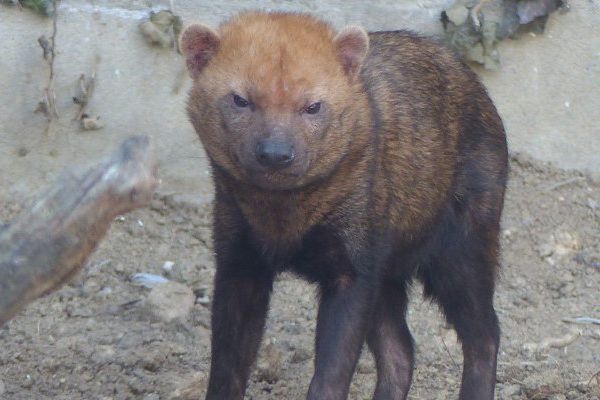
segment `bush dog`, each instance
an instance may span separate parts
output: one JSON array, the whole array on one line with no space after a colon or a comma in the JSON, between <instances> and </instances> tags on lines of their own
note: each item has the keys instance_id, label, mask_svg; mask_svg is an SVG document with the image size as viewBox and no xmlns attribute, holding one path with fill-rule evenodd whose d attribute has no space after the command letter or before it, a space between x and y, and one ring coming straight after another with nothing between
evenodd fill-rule
<instances>
[{"instance_id":1,"label":"bush dog","mask_svg":"<svg viewBox=\"0 0 600 400\"><path fill-rule=\"evenodd\" d=\"M377 379L374 400L405 399L411 382L414 355L413 342L406 320L407 287L414 276L422 281L426 295L438 302L448 322L456 329L464 354L460 400L493 400L500 329L492 302L498 263L498 234L507 175L507 149L504 128L493 104L474 73L447 49L407 31L366 33L361 27L350 26L338 31L314 16L292 13L245 12L224 22L217 30L194 23L181 34L180 43L193 84L188 101L188 115L210 159L215 189L213 240L217 259L212 312L212 361L206 400L242 400L263 332L275 275L288 269L320 286L316 335L315 366L307 400L346 400L353 373L365 340L376 361Z\"/></svg>"}]
</instances>

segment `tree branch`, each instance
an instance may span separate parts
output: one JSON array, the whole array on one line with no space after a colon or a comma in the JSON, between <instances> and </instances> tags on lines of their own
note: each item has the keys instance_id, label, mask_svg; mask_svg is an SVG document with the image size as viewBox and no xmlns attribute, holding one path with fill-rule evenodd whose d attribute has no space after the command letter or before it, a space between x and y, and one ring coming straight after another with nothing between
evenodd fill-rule
<instances>
[{"instance_id":1,"label":"tree branch","mask_svg":"<svg viewBox=\"0 0 600 400\"><path fill-rule=\"evenodd\" d=\"M116 216L148 204L157 185L156 166L148 137L138 136L126 140L111 158L90 169L81 177L70 176L62 179L42 196L31 209L20 216L10 225L0 230L0 325L10 319L29 302L62 286L78 271L103 237Z\"/></svg>"}]
</instances>

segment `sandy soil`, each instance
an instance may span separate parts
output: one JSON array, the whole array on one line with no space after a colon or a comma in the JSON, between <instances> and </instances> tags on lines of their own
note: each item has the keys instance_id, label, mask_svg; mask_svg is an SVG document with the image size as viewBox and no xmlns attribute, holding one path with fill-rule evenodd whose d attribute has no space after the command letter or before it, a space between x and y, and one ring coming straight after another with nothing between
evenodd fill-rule
<instances>
[{"instance_id":1,"label":"sandy soil","mask_svg":"<svg viewBox=\"0 0 600 400\"><path fill-rule=\"evenodd\" d=\"M210 360L209 351L210 288L213 272L210 238L210 206L196 206L168 196L155 199L151 208L132 213L117 221L80 276L72 284L30 306L26 311L0 329L0 399L116 399L198 399L203 394ZM600 318L600 184L575 173L565 172L518 157L513 160L503 228L503 267L495 301L503 329L498 376L497 399L599 400L600 396L600 325L564 323L563 319L586 316ZM312 348L315 313L314 288L289 275L283 275L277 283L263 348L247 393L249 399L303 399L312 373ZM436 306L422 299L419 286L414 286L410 314L410 325L417 343L417 361L410 399L449 399L457 397L462 357L453 332L444 325ZM166 323L146 301L150 290L133 283L130 275L139 272L160 274L191 287L198 299L185 319ZM369 399L375 379L374 363L366 350L358 366L351 391L350 399ZM23 206L10 201L0 206L0 220L11 221ZM162 269L166 260L174 263L171 272Z\"/></svg>"}]
</instances>

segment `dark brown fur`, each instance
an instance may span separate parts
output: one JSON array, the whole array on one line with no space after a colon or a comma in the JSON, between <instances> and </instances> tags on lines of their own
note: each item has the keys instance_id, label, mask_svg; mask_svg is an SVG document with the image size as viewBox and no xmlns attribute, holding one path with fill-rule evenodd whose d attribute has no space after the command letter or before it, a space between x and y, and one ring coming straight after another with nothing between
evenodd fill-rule
<instances>
[{"instance_id":1,"label":"dark brown fur","mask_svg":"<svg viewBox=\"0 0 600 400\"><path fill-rule=\"evenodd\" d=\"M337 34L330 26L313 17L299 14L244 13L225 23L216 32L198 24L187 29L182 36L182 48L195 81L188 104L189 115L211 160L216 191L214 234L217 263L213 311L212 365L207 399L241 399L262 335L274 275L288 268L321 286L316 345L315 371L307 399L344 399L364 340L376 357L378 376L375 399L406 399L412 375L413 343L405 321L407 286L414 275L424 283L426 294L438 302L463 343L464 366L460 400L493 399L499 330L492 302L498 257L498 235L507 171L507 151L503 126L489 97L475 75L449 51L428 40L404 31L365 33L358 28L348 28ZM297 156L289 168L277 172L259 166L253 156L257 139L280 137L293 144ZM302 110L315 100L323 103L321 112L313 117ZM250 100L248 108L240 109L231 100L236 93Z\"/></svg>"}]
</instances>

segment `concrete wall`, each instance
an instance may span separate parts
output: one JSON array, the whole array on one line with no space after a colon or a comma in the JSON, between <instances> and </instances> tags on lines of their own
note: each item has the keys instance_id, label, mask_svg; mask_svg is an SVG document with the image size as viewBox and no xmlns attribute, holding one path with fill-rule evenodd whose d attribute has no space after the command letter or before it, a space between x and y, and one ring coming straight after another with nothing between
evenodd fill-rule
<instances>
[{"instance_id":1,"label":"concrete wall","mask_svg":"<svg viewBox=\"0 0 600 400\"><path fill-rule=\"evenodd\" d=\"M150 10L168 6L168 2L63 0L59 7L55 87L60 118L49 125L44 117L33 112L46 84L48 70L37 42L38 36L51 33L51 20L12 7L0 6L0 194L12 196L28 196L67 166L86 164L111 151L115 145L128 135L142 133L152 135L157 146L163 180L162 190L202 199L210 198L211 191L205 155L188 122L184 113L186 93L189 83L180 58L172 50L149 47L138 34L138 21ZM500 48L504 65L500 71L492 72L479 70L505 121L512 151L526 152L538 159L552 161L561 167L585 170L600 175L600 3L596 0L572 0L570 13L551 16L545 35L504 42ZM372 30L381 29L409 28L429 34L440 33L439 13L451 0L342 1L204 1L180 0L175 2L175 10L187 22L198 20L214 25L236 11L255 7L315 12L339 26L349 23L359 23ZM73 119L78 109L71 101L79 74L92 72L96 57L101 57L97 70L98 83L88 111L100 115L106 126L103 130L81 132Z\"/></svg>"}]
</instances>

